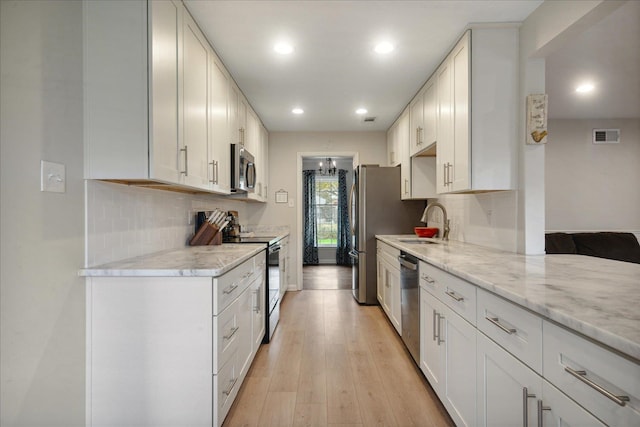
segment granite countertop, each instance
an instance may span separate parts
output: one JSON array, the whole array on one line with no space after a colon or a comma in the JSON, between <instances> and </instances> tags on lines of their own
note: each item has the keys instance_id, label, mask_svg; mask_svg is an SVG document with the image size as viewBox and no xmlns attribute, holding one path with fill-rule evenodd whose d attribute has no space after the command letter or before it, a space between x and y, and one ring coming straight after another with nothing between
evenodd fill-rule
<instances>
[{"instance_id":1,"label":"granite countertop","mask_svg":"<svg viewBox=\"0 0 640 427\"><path fill-rule=\"evenodd\" d=\"M214 277L222 275L248 259L266 249L265 244L224 244L220 245L195 246L173 249L84 269L78 273L82 276L145 276L182 277L197 276Z\"/></svg>"},{"instance_id":2,"label":"granite countertop","mask_svg":"<svg viewBox=\"0 0 640 427\"><path fill-rule=\"evenodd\" d=\"M415 236L381 235L378 239L415 256L430 264L442 269L537 313L631 357L638 363L640 358L640 264L631 263L578 255L521 255L454 241L435 244L418 244L399 241L408 238L416 240Z\"/></svg>"}]
</instances>

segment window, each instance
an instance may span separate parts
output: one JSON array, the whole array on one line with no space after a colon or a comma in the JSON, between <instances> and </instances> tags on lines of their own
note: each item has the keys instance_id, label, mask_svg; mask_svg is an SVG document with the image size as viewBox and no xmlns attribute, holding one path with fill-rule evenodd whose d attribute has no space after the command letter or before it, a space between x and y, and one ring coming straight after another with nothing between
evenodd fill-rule
<instances>
[{"instance_id":1,"label":"window","mask_svg":"<svg viewBox=\"0 0 640 427\"><path fill-rule=\"evenodd\" d=\"M316 193L315 197L318 238L318 247L337 247L338 205L338 176L326 176L316 175Z\"/></svg>"}]
</instances>

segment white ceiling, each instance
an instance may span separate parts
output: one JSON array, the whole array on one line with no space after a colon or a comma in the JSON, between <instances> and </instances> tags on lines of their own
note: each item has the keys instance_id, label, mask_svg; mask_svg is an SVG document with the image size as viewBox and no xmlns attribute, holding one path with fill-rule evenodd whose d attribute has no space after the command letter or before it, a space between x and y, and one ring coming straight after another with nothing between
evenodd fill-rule
<instances>
[{"instance_id":1,"label":"white ceiling","mask_svg":"<svg viewBox=\"0 0 640 427\"><path fill-rule=\"evenodd\" d=\"M559 119L593 119L640 118L640 1L629 1L546 58L546 91L549 96L549 117ZM583 81L592 81L595 86L594 91L588 94L575 93L575 87Z\"/></svg>"},{"instance_id":2,"label":"white ceiling","mask_svg":"<svg viewBox=\"0 0 640 427\"><path fill-rule=\"evenodd\" d=\"M231 1L185 0L186 5L269 131L335 131L386 130L438 65L469 23L521 22L543 1L539 0L513 1L279 1ZM383 58L373 52L374 44L386 38L396 45L396 50ZM295 47L294 54L280 57L272 49L274 44L283 39L290 41ZM368 116L377 117L374 123L363 123L363 117L355 114L355 109L362 106L368 109ZM298 117L291 114L292 108L300 106L306 113Z\"/></svg>"}]
</instances>

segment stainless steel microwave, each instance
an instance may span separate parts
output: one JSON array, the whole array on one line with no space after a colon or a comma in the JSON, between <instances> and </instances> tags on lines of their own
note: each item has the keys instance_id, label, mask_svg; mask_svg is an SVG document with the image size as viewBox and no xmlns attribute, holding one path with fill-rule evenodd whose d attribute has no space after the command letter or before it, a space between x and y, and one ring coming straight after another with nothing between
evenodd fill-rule
<instances>
[{"instance_id":1,"label":"stainless steel microwave","mask_svg":"<svg viewBox=\"0 0 640 427\"><path fill-rule=\"evenodd\" d=\"M254 192L256 181L256 172L254 156L250 153L240 144L231 144L231 192Z\"/></svg>"}]
</instances>

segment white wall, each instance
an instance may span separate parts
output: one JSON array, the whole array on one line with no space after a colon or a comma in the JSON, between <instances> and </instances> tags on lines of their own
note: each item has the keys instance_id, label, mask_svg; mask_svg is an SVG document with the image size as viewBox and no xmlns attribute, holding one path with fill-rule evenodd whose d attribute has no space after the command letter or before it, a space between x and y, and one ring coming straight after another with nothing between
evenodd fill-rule
<instances>
[{"instance_id":1,"label":"white wall","mask_svg":"<svg viewBox=\"0 0 640 427\"><path fill-rule=\"evenodd\" d=\"M83 265L83 198L82 55L82 3L77 1L2 1L0 5L0 165L1 246L0 289L0 426L84 426L85 366L85 300L84 282L76 273ZM41 159L66 164L66 194L40 192L40 163Z\"/></svg>"},{"instance_id":2,"label":"white wall","mask_svg":"<svg viewBox=\"0 0 640 427\"><path fill-rule=\"evenodd\" d=\"M640 190L637 185L640 181L640 119L625 119L623 120L548 120L549 141L546 147L546 181L545 185L546 203L546 230L557 231L585 230L608 231L640 230ZM621 132L621 140L619 144L592 144L592 132L593 128L619 128Z\"/></svg>"},{"instance_id":3,"label":"white wall","mask_svg":"<svg viewBox=\"0 0 640 427\"><path fill-rule=\"evenodd\" d=\"M252 212L248 214L250 223L261 223L275 225L286 225L290 227L290 252L292 270L289 276L290 289L296 287L301 279L300 245L301 241L301 232L297 222L302 209L298 199L298 192L301 181L301 177L297 164L299 153L323 153L335 155L348 155L348 153L357 153L360 164L386 164L386 132L272 132L269 137L269 187L272 191L267 204L255 206L251 206ZM283 189L289 193L289 201L293 200L293 208L286 204L274 204L273 192Z\"/></svg>"}]
</instances>

